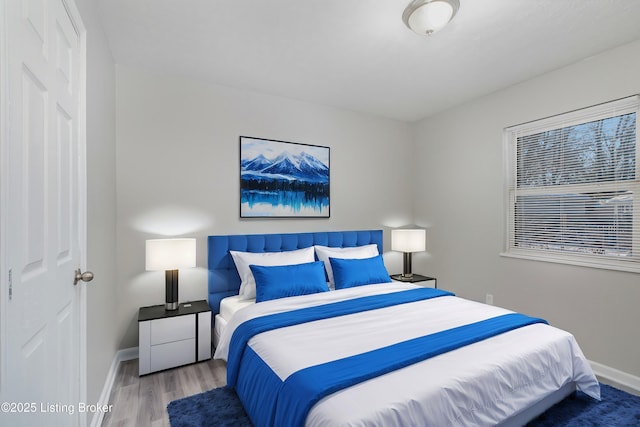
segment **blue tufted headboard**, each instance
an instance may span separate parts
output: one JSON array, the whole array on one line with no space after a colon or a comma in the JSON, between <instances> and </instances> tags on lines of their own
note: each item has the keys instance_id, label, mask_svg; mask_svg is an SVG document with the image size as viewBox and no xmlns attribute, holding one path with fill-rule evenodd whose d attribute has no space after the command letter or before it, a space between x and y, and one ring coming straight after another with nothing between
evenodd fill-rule
<instances>
[{"instance_id":1,"label":"blue tufted headboard","mask_svg":"<svg viewBox=\"0 0 640 427\"><path fill-rule=\"evenodd\" d=\"M383 235L382 230L367 230L363 231L346 231L276 234L228 235L208 236L208 300L212 310L212 320L219 311L220 302L223 298L238 294L240 285L240 279L231 256L229 250L248 252L276 252L299 249L317 245L333 247L352 247L370 244L377 244L379 253L383 254Z\"/></svg>"}]
</instances>

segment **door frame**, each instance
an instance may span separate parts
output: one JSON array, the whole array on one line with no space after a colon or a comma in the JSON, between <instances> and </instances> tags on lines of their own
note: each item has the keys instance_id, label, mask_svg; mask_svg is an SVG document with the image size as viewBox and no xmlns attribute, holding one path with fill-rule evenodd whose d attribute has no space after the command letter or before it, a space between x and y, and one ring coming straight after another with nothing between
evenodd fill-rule
<instances>
[{"instance_id":1,"label":"door frame","mask_svg":"<svg viewBox=\"0 0 640 427\"><path fill-rule=\"evenodd\" d=\"M0 0L0 394L2 396L5 386L7 369L5 352L1 350L6 348L6 323L8 291L8 275L6 251L7 247L6 236L6 217L7 199L8 189L6 173L8 164L6 152L7 148L8 128L8 84L7 80L8 68L7 62L8 58L7 49L7 9L6 0Z\"/></svg>"},{"instance_id":2,"label":"door frame","mask_svg":"<svg viewBox=\"0 0 640 427\"><path fill-rule=\"evenodd\" d=\"M0 0L0 171L0 340L0 349L6 349L7 341L7 307L9 299L9 271L6 232L9 226L7 216L2 214L8 206L8 181L7 177L8 163L7 153L10 122L8 90L12 82L8 82L8 43L7 2L12 0ZM78 127L77 131L78 139L78 202L79 206L78 219L78 233L80 253L80 269L85 272L87 268L87 206L86 129L87 39L87 33L80 14L74 0L56 0L61 2L67 12L78 35L80 56L80 77ZM86 284L80 282L78 304L79 338L79 401L87 403L87 301ZM5 351L0 351L0 395L6 395L7 361ZM79 426L87 425L87 413L79 415Z\"/></svg>"}]
</instances>

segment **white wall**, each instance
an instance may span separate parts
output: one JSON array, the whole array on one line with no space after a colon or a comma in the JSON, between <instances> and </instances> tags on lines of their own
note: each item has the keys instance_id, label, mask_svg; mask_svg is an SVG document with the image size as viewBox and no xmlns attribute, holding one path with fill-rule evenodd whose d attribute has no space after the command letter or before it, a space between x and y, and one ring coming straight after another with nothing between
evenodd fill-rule
<instances>
[{"instance_id":1,"label":"white wall","mask_svg":"<svg viewBox=\"0 0 640 427\"><path fill-rule=\"evenodd\" d=\"M640 377L640 341L637 328L640 323L640 275L635 274L499 257L504 239L504 222L502 132L505 127L627 96L640 92L640 41L638 41L517 85L416 123L416 167L414 191L416 222L429 226L429 256L414 258L414 271L436 276L440 286L451 289L461 296L483 301L486 294L493 294L495 304L548 319L552 324L574 333L588 359Z\"/></svg>"},{"instance_id":2,"label":"white wall","mask_svg":"<svg viewBox=\"0 0 640 427\"><path fill-rule=\"evenodd\" d=\"M103 31L97 19L93 0L75 0L87 31L87 217L87 267L96 275L93 281L85 285L87 289L87 402L94 403L98 401L113 358L119 347L119 335L113 321L114 310L118 305L116 290L116 269L115 246L116 239L115 154L115 66Z\"/></svg>"},{"instance_id":3,"label":"white wall","mask_svg":"<svg viewBox=\"0 0 640 427\"><path fill-rule=\"evenodd\" d=\"M144 272L144 239L175 235L196 237L198 241L197 269L180 271L180 297L182 301L206 298L206 236L212 234L318 231L394 227L411 222L412 201L410 188L413 147L411 126L407 123L276 97L151 73L118 65L116 69L117 111L117 147L118 277L114 284L118 290L118 302L113 318L117 325L121 348L137 346L137 311L140 306L164 303L164 272ZM241 135L331 147L331 219L239 219L239 139ZM386 255L389 268L401 269L400 254L393 253Z\"/></svg>"}]
</instances>

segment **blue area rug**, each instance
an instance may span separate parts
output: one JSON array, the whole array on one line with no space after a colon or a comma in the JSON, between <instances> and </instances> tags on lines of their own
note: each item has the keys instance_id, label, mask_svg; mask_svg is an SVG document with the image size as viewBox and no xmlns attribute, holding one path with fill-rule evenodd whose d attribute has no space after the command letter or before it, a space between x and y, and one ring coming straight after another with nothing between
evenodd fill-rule
<instances>
[{"instance_id":1,"label":"blue area rug","mask_svg":"<svg viewBox=\"0 0 640 427\"><path fill-rule=\"evenodd\" d=\"M554 406L526 426L533 427L553 427L557 426L568 427L640 427L640 397L601 383L601 401L596 401L581 392L576 392Z\"/></svg>"},{"instance_id":2,"label":"blue area rug","mask_svg":"<svg viewBox=\"0 0 640 427\"><path fill-rule=\"evenodd\" d=\"M640 397L625 392L601 383L601 390L602 400L598 402L580 392L573 394L556 405L528 424L529 427L636 427L640 426ZM199 394L170 402L167 408L171 425L173 427L250 427L251 423L247 416L234 391L226 387L222 387Z\"/></svg>"}]
</instances>

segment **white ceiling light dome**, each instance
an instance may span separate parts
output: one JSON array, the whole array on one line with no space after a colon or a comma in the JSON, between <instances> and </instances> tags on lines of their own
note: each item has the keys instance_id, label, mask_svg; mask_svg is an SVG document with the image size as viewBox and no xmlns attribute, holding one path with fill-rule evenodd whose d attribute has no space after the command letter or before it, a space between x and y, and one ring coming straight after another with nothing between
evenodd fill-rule
<instances>
[{"instance_id":1,"label":"white ceiling light dome","mask_svg":"<svg viewBox=\"0 0 640 427\"><path fill-rule=\"evenodd\" d=\"M441 29L452 20L459 8L459 0L414 0L405 8L402 19L408 28L421 35L429 35Z\"/></svg>"}]
</instances>

